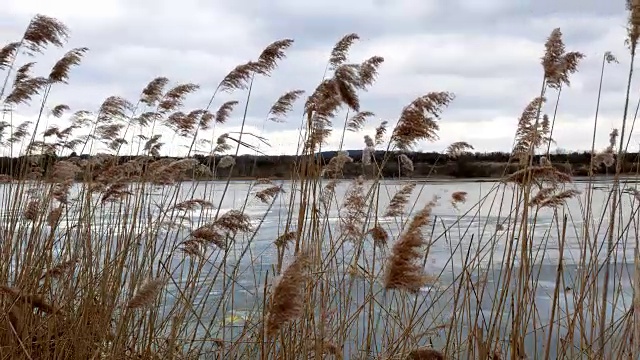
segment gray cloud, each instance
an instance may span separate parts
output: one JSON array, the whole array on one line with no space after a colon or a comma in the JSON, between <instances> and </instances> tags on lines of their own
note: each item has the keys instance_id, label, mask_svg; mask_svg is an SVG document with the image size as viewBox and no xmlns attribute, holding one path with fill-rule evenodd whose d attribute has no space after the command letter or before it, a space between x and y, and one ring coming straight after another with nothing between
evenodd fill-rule
<instances>
[{"instance_id":1,"label":"gray cloud","mask_svg":"<svg viewBox=\"0 0 640 360\"><path fill-rule=\"evenodd\" d=\"M19 0L8 0L7 10L0 15L2 42L18 39L32 15L41 12L62 19L74 31L68 47L87 46L91 49L81 66L72 70L71 85L55 87L48 104L67 103L75 109L96 109L105 97L116 94L135 100L148 81L157 76L168 76L173 83L196 82L202 89L188 99L186 109L205 106L221 78L236 65L256 57L267 43L282 38L293 38L296 42L271 78L256 79L248 110L247 125L273 139L275 153L295 151L301 103L286 124L265 124L264 119L269 107L278 96L289 90L302 89L310 93L322 77L330 50L338 39L346 33L357 32L362 38L352 49L351 60L359 62L373 55L385 56L378 81L370 91L362 94L363 109L374 111L378 117L366 130L371 131L379 119L395 120L404 105L416 97L430 91L452 91L457 97L443 115L440 141L421 145L424 150L441 150L450 142L467 139L475 141L478 150L508 150L518 116L527 103L539 93L542 72L540 62L546 38L553 28L561 26L568 51L579 50L587 55L569 89L564 89L559 106L556 137L561 148L589 149L603 52L611 50L620 58L620 64L606 66L600 110L602 143L606 144L606 132L620 123L628 65L628 55L624 44L626 16L623 3L594 0L541 1L481 0L424 1L412 0L372 0L355 3L341 0L299 2L294 0L254 1L237 2L225 0L209 3L193 0L172 0L127 2L122 0L90 5L74 0L61 0L54 6L43 0L25 4ZM240 103L229 124L216 130L225 131L238 125L247 92L217 95L214 107L229 99L238 99ZM44 72L63 54L63 50L52 50L39 59L37 71ZM348 134L344 146L360 147L363 134ZM553 111L555 93L548 93L547 113ZM38 110L34 107L19 109L20 114L30 117ZM343 118L334 120L339 128ZM329 145L338 146L339 137ZM172 152L180 148L172 142Z\"/></svg>"}]
</instances>

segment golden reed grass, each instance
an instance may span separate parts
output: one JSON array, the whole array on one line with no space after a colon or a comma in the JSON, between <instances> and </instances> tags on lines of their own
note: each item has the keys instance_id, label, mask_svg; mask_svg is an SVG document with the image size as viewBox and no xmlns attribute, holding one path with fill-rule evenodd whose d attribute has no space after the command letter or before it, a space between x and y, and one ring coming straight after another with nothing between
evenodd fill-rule
<instances>
[{"instance_id":1,"label":"golden reed grass","mask_svg":"<svg viewBox=\"0 0 640 360\"><path fill-rule=\"evenodd\" d=\"M349 50L361 39L358 34L345 34L329 53L323 79L303 100L304 90L287 90L265 112L265 124L275 127L289 119L297 101L304 100L299 156L286 185L265 178L253 180L241 205L226 206L239 148L260 151L247 137L266 144L266 138L246 132L244 115L239 132L219 133L215 127L236 120L237 99L218 103L218 92L245 93L247 107L254 82L270 77L295 42L290 39L275 40L254 58L237 65L221 78L207 105L188 109L189 97L204 89L192 82L174 84L167 77L156 77L143 87L135 101L115 95L105 98L95 111L72 109L64 104L50 105L49 92L68 84L89 48L70 49L54 64L46 77L33 75L34 62L23 62L22 53L37 57L51 47L64 47L70 30L58 20L40 14L30 21L21 37L0 48L0 70L5 76L0 98L8 112L15 112L39 99L40 116L18 124L0 123L5 148L12 155L24 155L25 162L0 177L7 195L0 198L7 215L0 229L0 306L5 319L0 322L0 356L13 359L359 359L476 359L576 357L611 358L637 354L640 338L637 316L629 309L622 318L614 319L608 298L598 286L601 264L597 253L600 223L608 227L607 262L617 248L612 234L625 241L635 236L617 215L625 209L618 177L624 158L625 123L611 132L608 147L592 154L592 167L617 167L612 203L599 219L593 219L593 186L589 182L587 208L573 230L579 234L578 275L567 281L565 266L570 205L583 193L576 189L570 169L548 160L555 119L543 113L550 94L568 88L585 55L566 51L560 29L554 29L546 40L541 65L542 89L518 117L512 159L517 170L505 176L488 191L494 202L510 203L508 211L490 221L477 215L484 199L473 205L468 191L453 190L448 201L457 209L454 222L439 217L438 197L424 199L431 186L417 181L405 182L392 194L381 176L382 169L391 162L401 176L410 176L416 169L410 151L424 141L438 141L441 115L455 99L454 93L430 90L399 109L398 121L370 122L375 112L365 110L359 94L374 85L385 58L375 55L352 63ZM317 153L339 129L363 134L362 172L346 183L342 178L359 160L343 149L326 163ZM547 255L552 241L558 252L549 322L545 324L535 299L540 280L534 261ZM629 0L628 43L632 61L640 32L640 5ZM192 144L185 159L162 158L167 132ZM459 140L446 147L442 156L463 161L475 147ZM262 229L275 203L285 210L273 239ZM223 173L228 178L221 193L213 182L201 181ZM615 285L623 282L621 272L607 268L605 278ZM278 254L275 266L259 270L255 265L270 262L266 254L272 249ZM262 219L245 211L251 204L267 209ZM601 66L618 64L617 57L606 51ZM537 219L545 212L552 212L551 230ZM500 269L487 268L487 251ZM438 276L431 273L443 261L447 263ZM490 311L477 309L490 298ZM633 199L638 199L638 190L626 189ZM640 270L635 270L634 284L640 284ZM245 308L237 304L253 299ZM93 156L70 156L74 152Z\"/></svg>"}]
</instances>

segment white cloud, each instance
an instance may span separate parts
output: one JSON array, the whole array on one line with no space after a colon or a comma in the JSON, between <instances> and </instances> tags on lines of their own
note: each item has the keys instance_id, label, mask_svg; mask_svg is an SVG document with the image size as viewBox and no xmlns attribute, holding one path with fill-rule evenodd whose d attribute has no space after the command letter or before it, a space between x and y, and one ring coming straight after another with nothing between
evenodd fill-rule
<instances>
[{"instance_id":1,"label":"white cloud","mask_svg":"<svg viewBox=\"0 0 640 360\"><path fill-rule=\"evenodd\" d=\"M510 8L514 2L509 0L458 0L457 2L462 9L475 12L484 15L493 13L499 10L504 10Z\"/></svg>"},{"instance_id":2,"label":"white cloud","mask_svg":"<svg viewBox=\"0 0 640 360\"><path fill-rule=\"evenodd\" d=\"M424 18L432 14L437 10L441 3L435 0L424 0L420 1L410 0L361 0L356 3L348 1L338 0L310 1L306 2L294 0L276 0L271 2L272 6L283 10L292 15L304 15L313 14L316 16L345 16L372 21L387 19L391 18L408 20L418 18Z\"/></svg>"},{"instance_id":3,"label":"white cloud","mask_svg":"<svg viewBox=\"0 0 640 360\"><path fill-rule=\"evenodd\" d=\"M59 0L53 1L31 0L11 0L3 3L4 12L10 15L23 17L30 17L36 13L40 13L66 20L79 19L89 20L100 23L100 22L109 21L122 16L127 10L126 6L127 2L118 0L114 0L95 2L90 2L79 0Z\"/></svg>"}]
</instances>

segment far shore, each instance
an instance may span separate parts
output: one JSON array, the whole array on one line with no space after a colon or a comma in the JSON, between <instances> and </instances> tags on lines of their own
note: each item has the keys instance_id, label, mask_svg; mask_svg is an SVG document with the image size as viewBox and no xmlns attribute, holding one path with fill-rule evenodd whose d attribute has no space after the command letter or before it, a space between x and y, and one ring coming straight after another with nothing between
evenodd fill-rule
<instances>
[{"instance_id":1,"label":"far shore","mask_svg":"<svg viewBox=\"0 0 640 360\"><path fill-rule=\"evenodd\" d=\"M394 181L443 182L499 182L505 175L514 173L521 169L509 153L470 153L452 157L439 153L427 153L413 152L404 154L410 159L411 167L407 169L397 161L386 161L394 158L398 154L379 151L374 154L375 161L370 165L362 165L362 151L350 150L349 155L351 160L346 162L339 172L330 175L347 181L363 175L365 179L382 178L385 182ZM297 178L296 169L300 157L294 156L241 155L234 158L234 166L220 167L220 157L209 157L196 155L192 158L198 161L198 166L184 173L184 179L188 181L249 181L257 179L269 179L275 181L289 181ZM574 182L604 182L612 180L617 166L601 164L595 168L592 164L592 154L585 152L553 154L543 159L537 154L532 161L536 164L543 160L551 164L557 171L571 175ZM63 160L80 163L93 157L86 155L74 155L66 157L60 157L53 155L43 155L35 160L29 157L9 158L0 156L0 175L5 178L23 179L25 174L20 172L36 167L45 181L52 177L56 163ZM639 172L640 153L627 153L619 165L621 181L635 181ZM101 171L112 170L137 158L134 156L117 156L113 162L101 163L90 170L93 174L88 174L81 171L75 176L75 180L81 182L97 176ZM328 166L337 155L337 152L324 152L317 155L315 167L322 168ZM161 160L184 160L179 157L149 157L151 163ZM374 164L383 165L377 169ZM137 171L146 172L143 168Z\"/></svg>"},{"instance_id":2,"label":"far shore","mask_svg":"<svg viewBox=\"0 0 640 360\"><path fill-rule=\"evenodd\" d=\"M466 178L442 176L432 176L430 177L407 177L383 178L380 180L387 182L399 182L414 181L428 183L440 183L453 182L457 183L464 182L472 182L481 183L498 182L503 178L497 177L474 177ZM586 176L577 176L572 179L573 182L607 182L615 180L613 175L596 175L592 177ZM624 182L636 181L640 181L640 175L630 174L624 174L619 176L619 179ZM230 177L230 181L242 182L255 181L256 177ZM268 177L266 178L272 181L291 181L295 179L285 177ZM214 179L195 179L189 181L207 181L226 182L227 178L218 178ZM344 177L342 178L338 178L338 180L348 181L353 179L353 177Z\"/></svg>"},{"instance_id":3,"label":"far shore","mask_svg":"<svg viewBox=\"0 0 640 360\"><path fill-rule=\"evenodd\" d=\"M433 176L428 177L404 177L382 178L381 181L388 182L404 182L411 181L423 183L485 183L498 182L504 178L498 177L473 177L465 178L461 177ZM251 182L260 179L267 179L274 182L283 181L292 181L296 179L288 177L267 177L263 178L251 177L236 177L200 178L186 179L180 182L226 182L227 180L233 182ZM572 178L572 182L609 182L614 180L614 175L594 175L593 177L585 176L577 176ZM624 174L618 177L623 182L635 182L640 180L640 175ZM5 184L22 181L23 182L33 182L37 181L54 182L47 179L38 180L26 179L12 179L14 180L2 182ZM349 181L354 179L354 177L341 177L336 180ZM74 183L86 183L87 181L76 179ZM132 179L130 183L135 183L140 182ZM322 180L331 180L329 177Z\"/></svg>"}]
</instances>

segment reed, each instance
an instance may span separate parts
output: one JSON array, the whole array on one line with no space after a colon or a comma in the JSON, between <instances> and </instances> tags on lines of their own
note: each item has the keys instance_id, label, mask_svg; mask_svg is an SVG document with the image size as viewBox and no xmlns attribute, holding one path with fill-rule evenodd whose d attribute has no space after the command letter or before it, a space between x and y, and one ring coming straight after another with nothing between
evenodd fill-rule
<instances>
[{"instance_id":1,"label":"reed","mask_svg":"<svg viewBox=\"0 0 640 360\"><path fill-rule=\"evenodd\" d=\"M40 110L34 121L0 125L7 152L28 159L0 179L0 201L3 211L0 227L0 356L13 359L380 359L629 358L640 349L638 317L640 274L638 227L639 192L620 177L629 141L628 91L622 125L609 134L610 146L596 150L596 111L589 181L580 182L549 159L549 151L562 91L570 91L571 76L579 70L582 52L566 52L560 29L553 29L542 47L541 83L518 119L513 148L502 178L487 189L458 183L443 202L436 185L414 179L397 182L383 180L382 169L393 163L402 178L411 177L418 166L408 153L421 142L438 140L439 122L456 95L430 88L398 110L398 121L382 120L368 127L374 114L359 96L374 85L385 59L376 55L353 61L348 51L360 40L357 34L346 34L328 53L323 76L316 89L284 91L265 112L264 126L276 127L302 112L298 152L287 183L264 178L238 183L231 178L241 148L258 153L269 140L244 130L253 84L269 79L294 43L290 38L273 42L255 57L229 70L214 90L158 76L143 87L137 100L110 95L95 111L71 109L65 104L49 105L49 92L73 82L73 71L89 48L72 49L54 64L47 77L32 75L33 62L24 62L24 52L35 58L52 46L63 47L71 31L58 20L39 14L29 23L22 37L0 48L0 70L5 77L0 96L7 117L31 105ZM343 149L326 164L318 154L334 131L362 133L364 151L360 162ZM629 18L630 86L640 23L639 6L635 0L628 3ZM186 140L189 155L182 159L163 158L166 133ZM599 190L593 175L597 169L616 167L609 189ZM442 157L459 158L474 148L460 140L443 149ZM191 110L184 105L194 92L213 91L209 102ZM240 119L241 131L222 133L215 126ZM355 163L362 172L353 180L342 179L346 165ZM600 87L607 67L618 62L608 51L602 57ZM244 98L219 102L220 91ZM92 153L89 157L70 156L75 151ZM43 130L38 128L43 119L53 123ZM215 176L223 181L196 180ZM58 119L69 118L69 127ZM553 105L553 115L544 114Z\"/></svg>"}]
</instances>

